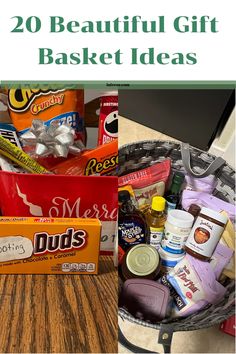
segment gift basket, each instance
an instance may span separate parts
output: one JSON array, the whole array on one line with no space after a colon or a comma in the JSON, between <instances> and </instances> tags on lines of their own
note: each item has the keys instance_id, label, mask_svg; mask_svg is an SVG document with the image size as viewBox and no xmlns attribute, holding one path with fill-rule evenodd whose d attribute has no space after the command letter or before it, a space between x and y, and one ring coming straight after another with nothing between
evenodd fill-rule
<instances>
[{"instance_id":1,"label":"gift basket","mask_svg":"<svg viewBox=\"0 0 236 354\"><path fill-rule=\"evenodd\" d=\"M235 291L234 270L229 270L229 263L233 260L234 236L235 171L222 159L185 144L169 141L148 140L122 146L119 150L119 297L119 318L137 324L159 330L158 342L163 345L165 352L170 352L173 332L197 330L219 324L234 314L235 308ZM202 250L211 238L215 239L217 230L220 239L229 231L231 239L221 244L216 241L207 257ZM128 341L119 328L119 342L133 353L145 353L150 351L139 347ZM179 200L175 199L174 190L178 183L182 186ZM216 294L212 297L207 290L211 289ZM175 224L175 218L179 218L180 224ZM164 221L161 219L166 212ZM167 193L171 189L172 193Z\"/></svg>"},{"instance_id":2,"label":"gift basket","mask_svg":"<svg viewBox=\"0 0 236 354\"><path fill-rule=\"evenodd\" d=\"M84 266L91 275L94 267L88 259L77 265L78 257L77 250L91 248L89 252L96 253L112 255L113 251L117 216L117 177L115 177L118 159L117 131L118 127L117 120L118 99L117 94L109 94L99 97L100 105L100 112L96 124L98 135L97 141L93 142L93 148L86 146L87 133L84 115L84 91L57 87L53 88L44 87L40 89L22 88L4 90L1 94L1 100L6 106L5 112L9 112L8 119L4 116L0 125L0 196L1 225L6 231L0 235L0 271L11 271L11 266L18 264L20 270L22 256L20 250L25 254L33 255L31 265L45 257L51 273L61 271L58 259L64 259L68 262L63 263L64 271L78 271L79 266L84 273ZM55 233L51 237L45 227L44 234L35 235L33 252L32 246L22 238L29 232L23 230L23 226L17 225L23 220L32 224L32 228L37 229L34 223L58 223L58 229L51 231ZM22 239L11 238L7 233L7 223L13 227L19 227L19 234ZM78 222L82 225L84 233L80 230L79 235L75 229L79 227ZM55 265L50 266L50 259L55 260ZM25 255L23 263L30 263ZM97 224L93 224L92 219L97 219ZM40 250L35 258L35 249ZM60 223L62 229L59 234Z\"/></svg>"}]
</instances>

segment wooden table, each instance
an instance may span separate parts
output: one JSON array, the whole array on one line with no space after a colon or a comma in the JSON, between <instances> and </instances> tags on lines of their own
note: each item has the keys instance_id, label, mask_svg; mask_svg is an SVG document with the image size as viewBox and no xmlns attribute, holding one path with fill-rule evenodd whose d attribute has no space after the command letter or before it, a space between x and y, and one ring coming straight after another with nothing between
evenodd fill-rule
<instances>
[{"instance_id":1,"label":"wooden table","mask_svg":"<svg viewBox=\"0 0 236 354\"><path fill-rule=\"evenodd\" d=\"M1 323L0 334L0 353L82 353L117 352L117 272L113 265L112 257L102 256L100 262L100 272L98 276L80 275L0 275L0 319Z\"/></svg>"}]
</instances>

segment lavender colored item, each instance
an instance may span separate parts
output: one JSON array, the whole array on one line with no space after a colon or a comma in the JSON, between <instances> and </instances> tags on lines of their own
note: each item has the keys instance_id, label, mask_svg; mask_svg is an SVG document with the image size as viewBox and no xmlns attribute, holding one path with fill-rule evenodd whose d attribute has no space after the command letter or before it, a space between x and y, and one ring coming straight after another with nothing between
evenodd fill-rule
<instances>
[{"instance_id":1,"label":"lavender colored item","mask_svg":"<svg viewBox=\"0 0 236 354\"><path fill-rule=\"evenodd\" d=\"M220 283L216 281L214 272L208 262L201 261L187 254L174 268L167 276L167 279L181 298L185 306L180 309L176 305L173 312L173 316L178 317L184 317L193 314L208 304L215 304L224 297L226 290Z\"/></svg>"},{"instance_id":2,"label":"lavender colored item","mask_svg":"<svg viewBox=\"0 0 236 354\"><path fill-rule=\"evenodd\" d=\"M128 310L134 317L153 322L161 320L165 318L166 316L170 293L168 287L151 280L145 279L131 279L127 280L124 284L123 289L120 300L120 305Z\"/></svg>"},{"instance_id":3,"label":"lavender colored item","mask_svg":"<svg viewBox=\"0 0 236 354\"><path fill-rule=\"evenodd\" d=\"M234 251L230 248L219 243L218 244L212 256L210 261L210 265L213 270L217 280L218 279L219 279L221 274L223 270L227 265L230 261L230 260L233 255Z\"/></svg>"},{"instance_id":4,"label":"lavender colored item","mask_svg":"<svg viewBox=\"0 0 236 354\"><path fill-rule=\"evenodd\" d=\"M187 175L185 177L186 186L185 189L190 190L212 194L217 184L217 178L213 175L201 178L194 178L193 176Z\"/></svg>"},{"instance_id":5,"label":"lavender colored item","mask_svg":"<svg viewBox=\"0 0 236 354\"><path fill-rule=\"evenodd\" d=\"M205 207L213 210L219 212L225 211L232 222L234 223L235 213L235 206L209 194L208 193L192 191L188 190L184 190L182 194L182 206L184 210L188 210L191 204L195 204L201 207Z\"/></svg>"}]
</instances>

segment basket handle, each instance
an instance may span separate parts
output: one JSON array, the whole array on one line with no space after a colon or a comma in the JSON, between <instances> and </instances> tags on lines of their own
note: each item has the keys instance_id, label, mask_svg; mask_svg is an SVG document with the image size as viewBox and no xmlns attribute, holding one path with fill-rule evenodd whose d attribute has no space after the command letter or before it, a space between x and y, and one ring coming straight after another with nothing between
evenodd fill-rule
<instances>
[{"instance_id":1,"label":"basket handle","mask_svg":"<svg viewBox=\"0 0 236 354\"><path fill-rule=\"evenodd\" d=\"M163 345L164 351L165 354L169 354L171 351L171 346L173 331L172 327L165 325L161 325L160 331L159 334L158 343ZM150 351L146 349L140 347L133 344L126 338L121 329L119 325L118 326L118 339L119 343L132 353L148 353L159 354L158 352Z\"/></svg>"},{"instance_id":2,"label":"basket handle","mask_svg":"<svg viewBox=\"0 0 236 354\"><path fill-rule=\"evenodd\" d=\"M217 157L208 167L203 173L196 173L192 170L190 162L191 158L190 151L190 145L187 143L181 143L181 152L183 165L185 169L188 173L189 174L196 178L201 178L214 174L214 172L225 164L225 160L221 157Z\"/></svg>"}]
</instances>

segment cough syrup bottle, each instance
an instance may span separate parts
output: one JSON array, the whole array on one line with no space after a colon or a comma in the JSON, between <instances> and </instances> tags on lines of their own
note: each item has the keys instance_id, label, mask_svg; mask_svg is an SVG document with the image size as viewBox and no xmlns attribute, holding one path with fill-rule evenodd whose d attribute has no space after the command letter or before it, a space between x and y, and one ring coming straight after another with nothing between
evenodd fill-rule
<instances>
[{"instance_id":1,"label":"cough syrup bottle","mask_svg":"<svg viewBox=\"0 0 236 354\"><path fill-rule=\"evenodd\" d=\"M146 222L144 215L140 211L136 209L131 200L129 192L127 190L123 190L118 193L119 208L118 229L118 236L119 244L123 250L126 250L132 246L143 243L149 243L149 229Z\"/></svg>"},{"instance_id":2,"label":"cough syrup bottle","mask_svg":"<svg viewBox=\"0 0 236 354\"><path fill-rule=\"evenodd\" d=\"M166 216L165 211L166 202L165 198L158 196L153 196L152 201L151 210L146 214L146 218L148 225L150 228L150 245L154 246L157 249L159 249L162 239L164 231L164 225L166 220Z\"/></svg>"}]
</instances>

